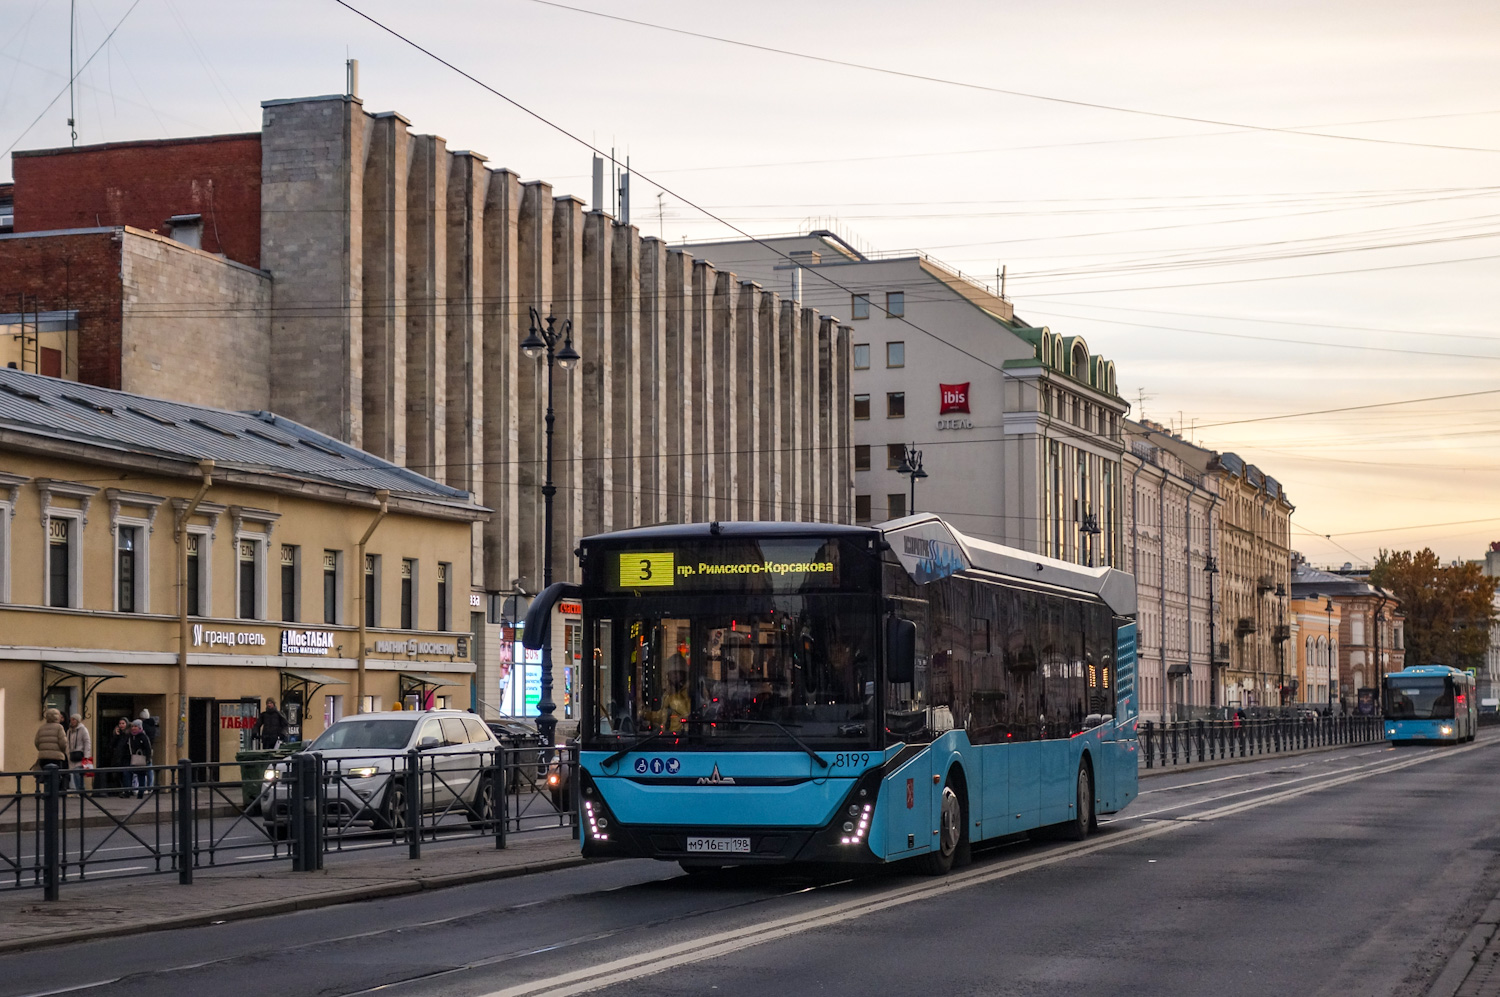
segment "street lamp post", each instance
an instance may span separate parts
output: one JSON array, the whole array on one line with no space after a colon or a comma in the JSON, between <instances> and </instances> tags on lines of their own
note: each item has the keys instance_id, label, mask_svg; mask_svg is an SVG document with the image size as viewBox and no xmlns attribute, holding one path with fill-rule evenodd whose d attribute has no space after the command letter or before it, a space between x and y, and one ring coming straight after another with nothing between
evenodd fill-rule
<instances>
[{"instance_id":1,"label":"street lamp post","mask_svg":"<svg viewBox=\"0 0 1500 997\"><path fill-rule=\"evenodd\" d=\"M1278 707L1286 707L1285 651L1285 644L1289 637L1289 629L1285 621L1286 617L1285 606L1287 592L1284 583L1277 582L1275 593L1279 601L1279 612L1278 621L1273 632L1273 638L1276 643L1278 670Z\"/></svg>"},{"instance_id":2,"label":"street lamp post","mask_svg":"<svg viewBox=\"0 0 1500 997\"><path fill-rule=\"evenodd\" d=\"M1208 604L1209 673L1210 679L1210 707L1219 705L1217 674L1215 592L1214 579L1219 570L1215 557L1210 554L1205 559L1203 570L1207 576Z\"/></svg>"},{"instance_id":3,"label":"street lamp post","mask_svg":"<svg viewBox=\"0 0 1500 997\"><path fill-rule=\"evenodd\" d=\"M553 500L556 490L553 480L553 438L555 418L553 404L554 365L570 370L582 359L572 344L572 320L565 320L561 332L557 331L555 316L549 314L544 325L537 309L529 308L531 323L529 333L521 345L522 352L529 358L538 360L545 354L547 369L547 388L545 418L545 482L541 489L544 501L543 589L553 583ZM537 725L547 744L554 743L557 720L553 714L557 705L552 700L553 682L550 632L542 642L542 673ZM556 349L559 338L564 342L561 349Z\"/></svg>"},{"instance_id":4,"label":"street lamp post","mask_svg":"<svg viewBox=\"0 0 1500 997\"><path fill-rule=\"evenodd\" d=\"M915 486L918 479L924 479L928 476L922 467L923 453L916 449L914 442L906 448L900 465L897 469L898 473L904 475L910 475L910 498L907 515L915 514Z\"/></svg>"},{"instance_id":5,"label":"street lamp post","mask_svg":"<svg viewBox=\"0 0 1500 997\"><path fill-rule=\"evenodd\" d=\"M1327 632L1326 649L1328 672L1328 705L1330 716L1332 716L1334 699L1334 693L1336 681L1333 662L1333 651L1331 639L1331 621L1334 607L1331 598L1327 598L1325 608L1327 616Z\"/></svg>"}]
</instances>

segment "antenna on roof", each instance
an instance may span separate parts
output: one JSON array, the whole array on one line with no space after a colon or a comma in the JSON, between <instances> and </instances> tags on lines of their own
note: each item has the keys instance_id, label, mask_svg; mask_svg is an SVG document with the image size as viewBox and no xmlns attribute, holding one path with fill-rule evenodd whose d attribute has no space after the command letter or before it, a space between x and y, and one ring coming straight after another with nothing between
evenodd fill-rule
<instances>
[{"instance_id":1,"label":"antenna on roof","mask_svg":"<svg viewBox=\"0 0 1500 997\"><path fill-rule=\"evenodd\" d=\"M70 28L69 51L70 62L69 73L69 87L70 109L67 123L70 129L71 137L71 145L76 148L77 137L74 86L76 72L74 68L76 40L76 0L70 0Z\"/></svg>"}]
</instances>

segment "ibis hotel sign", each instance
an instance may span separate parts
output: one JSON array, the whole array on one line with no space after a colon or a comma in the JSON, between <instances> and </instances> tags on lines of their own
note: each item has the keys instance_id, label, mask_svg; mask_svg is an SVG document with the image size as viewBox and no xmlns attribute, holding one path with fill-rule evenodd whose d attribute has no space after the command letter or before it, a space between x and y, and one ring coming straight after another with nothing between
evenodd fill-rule
<instances>
[{"instance_id":1,"label":"ibis hotel sign","mask_svg":"<svg viewBox=\"0 0 1500 997\"><path fill-rule=\"evenodd\" d=\"M949 417L939 419L936 428L940 430L953 429L973 429L972 421L967 417L970 413L970 382L952 384L940 383L940 415Z\"/></svg>"}]
</instances>

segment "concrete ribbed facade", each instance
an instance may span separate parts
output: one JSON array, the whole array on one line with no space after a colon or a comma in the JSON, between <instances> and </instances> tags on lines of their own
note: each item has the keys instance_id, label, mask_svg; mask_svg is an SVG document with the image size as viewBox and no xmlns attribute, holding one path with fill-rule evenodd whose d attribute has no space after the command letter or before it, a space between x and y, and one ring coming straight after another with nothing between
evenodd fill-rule
<instances>
[{"instance_id":1,"label":"concrete ribbed facade","mask_svg":"<svg viewBox=\"0 0 1500 997\"><path fill-rule=\"evenodd\" d=\"M367 114L358 98L340 95L264 104L263 245L275 291L273 345L280 369L271 386L271 408L446 483L467 489L495 512L476 540L475 585L506 592L519 577L534 587L541 579L545 366L520 355L530 307L568 322L583 363L555 374L555 564L565 577L580 536L655 522L718 519L800 519L848 522L852 517L850 328L641 233L541 181L524 182L471 151L451 151L442 137L412 133L400 114Z\"/></svg>"}]
</instances>

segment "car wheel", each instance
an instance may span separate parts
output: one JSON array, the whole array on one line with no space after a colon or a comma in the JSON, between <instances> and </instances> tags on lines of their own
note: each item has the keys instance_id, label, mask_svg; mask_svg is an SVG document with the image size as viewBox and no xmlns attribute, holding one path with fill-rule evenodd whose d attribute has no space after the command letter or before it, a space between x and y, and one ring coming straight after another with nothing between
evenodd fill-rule
<instances>
[{"instance_id":1,"label":"car wheel","mask_svg":"<svg viewBox=\"0 0 1500 997\"><path fill-rule=\"evenodd\" d=\"M494 788L495 782L492 778L482 778L478 790L475 801L468 805L468 812L472 822L490 824L495 818L496 812Z\"/></svg>"},{"instance_id":2,"label":"car wheel","mask_svg":"<svg viewBox=\"0 0 1500 997\"><path fill-rule=\"evenodd\" d=\"M266 824L266 830L270 840L279 842L289 840L291 836L291 826L290 821L268 821Z\"/></svg>"},{"instance_id":3,"label":"car wheel","mask_svg":"<svg viewBox=\"0 0 1500 997\"><path fill-rule=\"evenodd\" d=\"M402 831L407 827L407 809L404 786L393 785L388 792L386 802L378 821L379 828L383 830Z\"/></svg>"}]
</instances>

